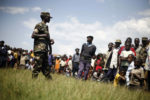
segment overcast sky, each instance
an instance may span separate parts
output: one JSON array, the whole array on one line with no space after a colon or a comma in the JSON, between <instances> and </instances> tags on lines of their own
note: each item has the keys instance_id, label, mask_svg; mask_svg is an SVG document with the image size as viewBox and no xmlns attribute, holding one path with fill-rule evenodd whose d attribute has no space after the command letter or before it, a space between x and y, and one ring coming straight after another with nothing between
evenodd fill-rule
<instances>
[{"instance_id":1,"label":"overcast sky","mask_svg":"<svg viewBox=\"0 0 150 100\"><path fill-rule=\"evenodd\" d=\"M146 36L150 39L150 0L0 0L0 40L4 40L5 42L13 47L19 47L30 50L33 49L33 39L31 39L31 35L36 24L41 21L40 16L40 11L46 11L50 12L53 18L49 24L48 22L51 38L55 39L55 45L53 45L53 53L58 54L73 54L75 48L81 48L82 44L86 42L86 37L93 34L94 38L93 44L95 44L97 48L97 53L101 52L104 53L107 51L107 46L109 42L115 42L116 39L121 39L124 45L124 40L128 37L132 37L133 39L137 37L142 38L140 37Z\"/></svg>"}]
</instances>

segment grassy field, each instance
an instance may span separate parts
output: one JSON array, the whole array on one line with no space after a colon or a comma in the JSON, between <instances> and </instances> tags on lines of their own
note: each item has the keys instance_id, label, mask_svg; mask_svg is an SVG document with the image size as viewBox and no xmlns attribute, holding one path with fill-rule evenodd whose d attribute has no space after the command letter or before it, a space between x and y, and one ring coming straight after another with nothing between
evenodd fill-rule
<instances>
[{"instance_id":1,"label":"grassy field","mask_svg":"<svg viewBox=\"0 0 150 100\"><path fill-rule=\"evenodd\" d=\"M31 71L27 70L4 69L3 69L0 69L0 100L150 100L150 93L141 90L133 91L127 89L123 87L116 87L116 88L111 84L101 83L90 81L85 81L77 80L73 78L64 76L62 75L52 74L53 80L46 80L44 76L40 73L38 79L32 79L31 75Z\"/></svg>"}]
</instances>

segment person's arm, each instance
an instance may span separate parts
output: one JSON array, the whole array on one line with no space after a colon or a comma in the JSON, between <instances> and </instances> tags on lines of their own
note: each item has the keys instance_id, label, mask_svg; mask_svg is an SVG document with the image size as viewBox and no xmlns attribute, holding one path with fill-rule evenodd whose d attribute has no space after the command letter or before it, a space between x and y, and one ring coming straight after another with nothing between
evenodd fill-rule
<instances>
[{"instance_id":1,"label":"person's arm","mask_svg":"<svg viewBox=\"0 0 150 100\"><path fill-rule=\"evenodd\" d=\"M139 76L141 75L134 74L133 72L133 74L137 79L141 81L142 80L144 79Z\"/></svg>"},{"instance_id":2,"label":"person's arm","mask_svg":"<svg viewBox=\"0 0 150 100\"><path fill-rule=\"evenodd\" d=\"M120 56L120 60L122 61L123 60L127 60L128 58L129 57L124 57Z\"/></svg>"},{"instance_id":3,"label":"person's arm","mask_svg":"<svg viewBox=\"0 0 150 100\"><path fill-rule=\"evenodd\" d=\"M84 45L83 43L81 50L80 57L82 55L84 48L85 43Z\"/></svg>"},{"instance_id":4,"label":"person's arm","mask_svg":"<svg viewBox=\"0 0 150 100\"><path fill-rule=\"evenodd\" d=\"M123 80L127 80L126 79L125 77L120 75L119 78Z\"/></svg>"},{"instance_id":5,"label":"person's arm","mask_svg":"<svg viewBox=\"0 0 150 100\"><path fill-rule=\"evenodd\" d=\"M47 38L48 36L48 34L38 34L39 30L38 32L38 29L35 28L33 32L31 37L34 38Z\"/></svg>"}]
</instances>

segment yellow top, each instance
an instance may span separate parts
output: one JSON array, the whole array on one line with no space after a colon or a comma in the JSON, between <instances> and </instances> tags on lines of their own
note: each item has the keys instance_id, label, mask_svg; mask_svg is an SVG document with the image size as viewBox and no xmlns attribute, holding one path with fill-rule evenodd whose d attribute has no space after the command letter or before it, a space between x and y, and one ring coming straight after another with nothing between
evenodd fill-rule
<instances>
[{"instance_id":1,"label":"yellow top","mask_svg":"<svg viewBox=\"0 0 150 100\"><path fill-rule=\"evenodd\" d=\"M18 57L18 53L16 52L14 52L14 56L16 60Z\"/></svg>"},{"instance_id":2,"label":"yellow top","mask_svg":"<svg viewBox=\"0 0 150 100\"><path fill-rule=\"evenodd\" d=\"M120 75L121 74L117 73L114 80L114 85L115 87L118 86L119 79Z\"/></svg>"}]
</instances>

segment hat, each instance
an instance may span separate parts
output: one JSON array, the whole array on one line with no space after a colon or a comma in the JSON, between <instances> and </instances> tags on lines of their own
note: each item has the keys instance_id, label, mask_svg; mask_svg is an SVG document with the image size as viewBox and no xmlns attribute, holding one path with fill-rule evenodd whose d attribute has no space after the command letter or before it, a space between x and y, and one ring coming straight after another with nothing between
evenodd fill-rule
<instances>
[{"instance_id":1,"label":"hat","mask_svg":"<svg viewBox=\"0 0 150 100\"><path fill-rule=\"evenodd\" d=\"M45 16L47 16L51 18L53 17L51 17L49 12L41 12L41 16L47 17Z\"/></svg>"},{"instance_id":2,"label":"hat","mask_svg":"<svg viewBox=\"0 0 150 100\"><path fill-rule=\"evenodd\" d=\"M142 40L147 41L149 39L146 37L142 37Z\"/></svg>"},{"instance_id":3,"label":"hat","mask_svg":"<svg viewBox=\"0 0 150 100\"><path fill-rule=\"evenodd\" d=\"M87 38L91 38L93 41L93 36L87 36Z\"/></svg>"},{"instance_id":4,"label":"hat","mask_svg":"<svg viewBox=\"0 0 150 100\"><path fill-rule=\"evenodd\" d=\"M121 41L122 40L118 39L114 42L121 43Z\"/></svg>"}]
</instances>

